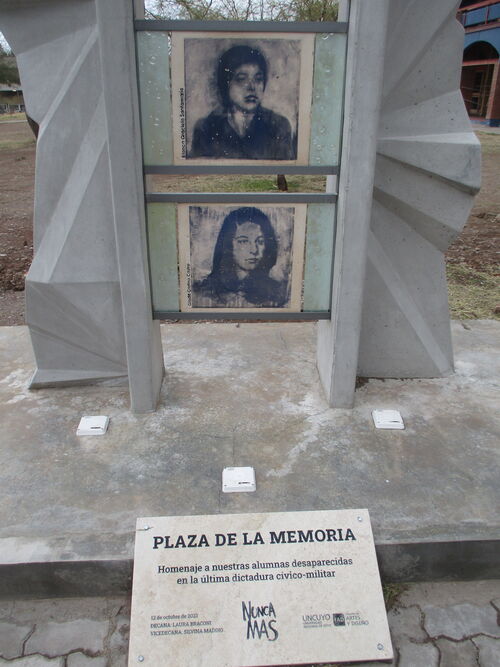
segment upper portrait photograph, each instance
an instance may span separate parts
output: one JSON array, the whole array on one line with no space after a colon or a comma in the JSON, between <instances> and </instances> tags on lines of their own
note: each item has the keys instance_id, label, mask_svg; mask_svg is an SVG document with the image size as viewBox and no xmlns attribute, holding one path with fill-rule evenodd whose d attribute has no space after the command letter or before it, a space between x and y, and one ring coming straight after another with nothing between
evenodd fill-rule
<instances>
[{"instance_id":1,"label":"upper portrait photograph","mask_svg":"<svg viewBox=\"0 0 500 667\"><path fill-rule=\"evenodd\" d=\"M308 158L309 122L311 99L311 80L303 74L311 66L313 54L313 41L309 35L244 38L240 34L221 37L220 33L205 34L201 37L183 33L173 34L172 47L172 70L174 101L174 149L176 161L195 160L199 163L246 163L283 161L292 164L306 163Z\"/></svg>"}]
</instances>

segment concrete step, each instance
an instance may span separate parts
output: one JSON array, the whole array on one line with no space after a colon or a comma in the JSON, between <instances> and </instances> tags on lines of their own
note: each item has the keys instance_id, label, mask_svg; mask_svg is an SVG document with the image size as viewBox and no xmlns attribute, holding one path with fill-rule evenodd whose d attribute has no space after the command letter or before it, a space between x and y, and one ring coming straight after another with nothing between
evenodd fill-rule
<instances>
[{"instance_id":1,"label":"concrete step","mask_svg":"<svg viewBox=\"0 0 500 667\"><path fill-rule=\"evenodd\" d=\"M160 405L156 413L140 416L129 413L127 387L103 385L27 390L34 366L26 327L0 327L0 417L1 421L0 596L14 598L115 595L130 590L136 517L143 516L369 508L382 575L386 581L500 578L499 558L498 407L500 323L487 320L452 323L457 373L447 378L412 380L368 380L357 390L354 410L331 409L324 400L315 365L315 325L311 323L195 323L162 325L166 371ZM221 469L233 465L254 465L258 491L246 494L222 494ZM76 437L77 422L84 414L108 414L112 421L105 436ZM407 427L401 431L375 430L370 411L380 408L400 409Z\"/></svg>"}]
</instances>

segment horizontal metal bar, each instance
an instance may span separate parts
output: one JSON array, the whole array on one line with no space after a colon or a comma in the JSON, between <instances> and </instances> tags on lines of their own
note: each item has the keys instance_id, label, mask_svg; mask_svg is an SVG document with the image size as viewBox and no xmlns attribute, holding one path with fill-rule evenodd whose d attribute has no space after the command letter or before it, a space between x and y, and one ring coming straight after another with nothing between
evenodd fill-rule
<instances>
[{"instance_id":1,"label":"horizontal metal bar","mask_svg":"<svg viewBox=\"0 0 500 667\"><path fill-rule=\"evenodd\" d=\"M145 174L189 175L220 174L224 175L239 174L246 174L250 175L254 174L275 175L278 173L296 175L334 175L338 174L339 169L338 165L311 166L283 165L277 164L275 165L208 165L145 165L143 170Z\"/></svg>"},{"instance_id":2,"label":"horizontal metal bar","mask_svg":"<svg viewBox=\"0 0 500 667\"><path fill-rule=\"evenodd\" d=\"M237 203L283 204L316 203L335 203L337 200L337 195L328 193L148 193L145 200L149 203L204 203L208 204L215 203L222 203L226 204Z\"/></svg>"},{"instance_id":3,"label":"horizontal metal bar","mask_svg":"<svg viewBox=\"0 0 500 667\"><path fill-rule=\"evenodd\" d=\"M221 21L217 20L211 21L185 20L148 20L140 19L134 21L135 31L161 31L220 32L268 32L291 33L347 33L348 22L318 22L254 21Z\"/></svg>"},{"instance_id":4,"label":"horizontal metal bar","mask_svg":"<svg viewBox=\"0 0 500 667\"><path fill-rule=\"evenodd\" d=\"M271 312L267 311L263 312L208 312L210 311L196 312L191 311L181 312L153 311L153 318L157 320L187 320L185 321L200 320L207 321L214 320L239 321L244 320L257 321L312 321L330 319L330 312L323 311L307 312L293 312L289 313L282 311Z\"/></svg>"}]
</instances>

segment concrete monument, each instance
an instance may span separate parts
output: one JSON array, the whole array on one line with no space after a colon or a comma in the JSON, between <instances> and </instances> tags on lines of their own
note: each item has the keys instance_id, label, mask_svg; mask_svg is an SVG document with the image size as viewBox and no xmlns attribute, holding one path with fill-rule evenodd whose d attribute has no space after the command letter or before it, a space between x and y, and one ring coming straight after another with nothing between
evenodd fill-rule
<instances>
[{"instance_id":1,"label":"concrete monument","mask_svg":"<svg viewBox=\"0 0 500 667\"><path fill-rule=\"evenodd\" d=\"M332 407L352 407L356 374L383 377L434 377L449 374L453 368L443 254L464 225L479 183L479 144L471 131L458 86L464 32L455 18L457 0L375 0L342 2L340 20L349 22L345 105L332 295L331 318L318 324L318 370ZM131 407L138 413L155 409L164 372L158 322L153 322L146 246L132 0L0 0L0 26L17 56L29 115L41 126L37 149L35 210L35 258L26 282L27 323L30 329L37 366L31 387L129 378Z\"/></svg>"},{"instance_id":2,"label":"concrete monument","mask_svg":"<svg viewBox=\"0 0 500 667\"><path fill-rule=\"evenodd\" d=\"M34 226L35 257L26 281L26 320L30 330L37 366L31 386L38 387L129 378L132 410L143 412L155 409L163 373L163 362L158 323L152 321L146 253L140 138L138 122L132 3L120 0L3 0L0 4L0 25L16 56L24 88L27 113L41 126L37 145Z\"/></svg>"},{"instance_id":3,"label":"concrete monument","mask_svg":"<svg viewBox=\"0 0 500 667\"><path fill-rule=\"evenodd\" d=\"M378 0L368 3L351 2L349 21L349 47L342 164L333 284L332 320L318 323L318 368L327 395L333 407L352 407L355 376L388 377L440 377L454 371L444 263L444 253L465 224L480 182L480 145L471 129L459 88L463 30L455 16L459 3L454 0L431 1L411 0Z\"/></svg>"}]
</instances>

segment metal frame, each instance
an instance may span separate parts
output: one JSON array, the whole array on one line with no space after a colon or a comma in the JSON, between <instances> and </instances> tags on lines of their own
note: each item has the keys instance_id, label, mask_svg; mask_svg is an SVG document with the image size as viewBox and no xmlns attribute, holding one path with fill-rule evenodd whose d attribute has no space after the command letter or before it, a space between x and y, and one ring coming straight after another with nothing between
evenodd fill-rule
<instances>
[{"instance_id":1,"label":"metal frame","mask_svg":"<svg viewBox=\"0 0 500 667\"><path fill-rule=\"evenodd\" d=\"M175 31L198 32L245 32L302 33L346 33L348 28L348 22L289 22L283 21L279 22L267 21L212 21L190 20L150 20L140 19L134 21L134 27L136 31L159 31L170 32Z\"/></svg>"},{"instance_id":2,"label":"metal frame","mask_svg":"<svg viewBox=\"0 0 500 667\"><path fill-rule=\"evenodd\" d=\"M337 175L339 172L339 165L308 166L288 165L277 164L275 165L240 165L151 165L142 167L144 174L149 175L157 174L188 175L201 175L205 174L212 175L245 174L250 175L254 174L271 175L276 175L277 172L284 174L297 175Z\"/></svg>"},{"instance_id":3,"label":"metal frame","mask_svg":"<svg viewBox=\"0 0 500 667\"><path fill-rule=\"evenodd\" d=\"M336 203L337 199L337 194L321 193L298 193L294 194L282 193L211 193L196 192L192 193L147 193L145 198L147 203L221 203L228 204L237 203L282 204L319 203L327 204Z\"/></svg>"},{"instance_id":4,"label":"metal frame","mask_svg":"<svg viewBox=\"0 0 500 667\"><path fill-rule=\"evenodd\" d=\"M323 319L330 319L330 311L295 311L287 313L282 310L275 312L270 311L260 312L238 312L232 311L228 312L192 311L160 311L153 310L153 319L158 320L219 320L230 321L235 320L264 321L315 321Z\"/></svg>"},{"instance_id":5,"label":"metal frame","mask_svg":"<svg viewBox=\"0 0 500 667\"><path fill-rule=\"evenodd\" d=\"M209 32L328 33L347 33L348 22L283 22L261 21L188 21L164 20L134 20L135 31L162 31ZM145 199L147 203L213 203L240 204L244 203L269 204L287 204L316 203L333 204L337 202L337 194L331 193L162 193L146 192ZM252 174L272 175L278 172L291 175L320 175L331 176L339 174L339 165L250 165L143 165L143 175L213 175ZM251 321L305 321L328 320L331 316L330 311L289 312L282 311L252 312L168 311L153 310L153 319L160 320L192 321L197 320Z\"/></svg>"}]
</instances>

